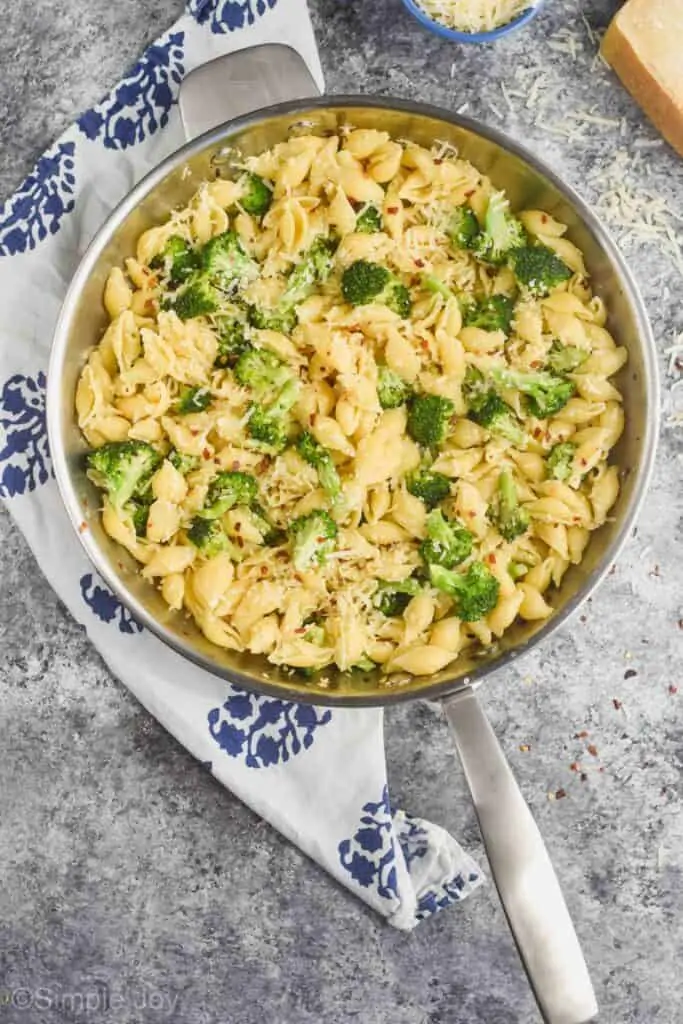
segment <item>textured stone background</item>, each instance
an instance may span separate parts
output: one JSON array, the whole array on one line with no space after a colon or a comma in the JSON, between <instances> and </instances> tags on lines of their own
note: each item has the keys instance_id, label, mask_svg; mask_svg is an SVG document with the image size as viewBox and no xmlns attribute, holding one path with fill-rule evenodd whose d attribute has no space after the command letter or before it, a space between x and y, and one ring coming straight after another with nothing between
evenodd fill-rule
<instances>
[{"instance_id":1,"label":"textured stone background","mask_svg":"<svg viewBox=\"0 0 683 1024\"><path fill-rule=\"evenodd\" d=\"M127 1004L115 1013L89 1012L87 1021L208 1023L533 1024L538 1018L491 886L406 936L388 928L223 790L113 680L79 628L57 601L6 513L0 510L2 696L0 700L0 986L85 992L106 985ZM607 1024L676 1024L683 1019L683 924L682 728L679 719L682 649L680 437L665 426L654 482L635 538L585 614L489 686L483 698L549 845L579 929ZM616 0L554 0L528 31L492 49L454 47L424 32L396 0L319 0L313 11L329 91L384 92L460 108L513 132L542 154L592 201L598 197L588 178L622 147L641 161L625 175L630 187L666 196L680 216L683 212L683 167L594 57L590 27L600 30L618 5ZM58 0L53 4L7 4L0 41L0 194L8 195L52 138L115 81L146 43L181 11L180 0ZM444 724L428 707L414 703L387 714L388 754L394 800L452 829L480 857L482 848ZM626 250L645 294L661 353L683 324L681 275L657 245L639 246L625 239ZM588 125L572 142L551 127L573 110L592 111L624 125ZM11 1024L85 1018L35 1009L7 1011ZM499 86L526 93L541 72L545 76L539 110L514 94L510 111ZM545 46L568 26L577 38L575 57ZM587 766L584 783L568 766L577 759ZM666 393L663 420L671 413L672 398Z\"/></svg>"}]
</instances>

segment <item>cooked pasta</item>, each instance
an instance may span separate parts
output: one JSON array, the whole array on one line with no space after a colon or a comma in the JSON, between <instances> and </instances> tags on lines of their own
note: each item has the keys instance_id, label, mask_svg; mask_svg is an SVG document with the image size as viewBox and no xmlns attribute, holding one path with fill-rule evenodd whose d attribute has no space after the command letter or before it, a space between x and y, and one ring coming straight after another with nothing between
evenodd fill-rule
<instances>
[{"instance_id":1,"label":"cooked pasta","mask_svg":"<svg viewBox=\"0 0 683 1024\"><path fill-rule=\"evenodd\" d=\"M474 647L495 643L518 619L534 621L553 615L552 596L570 565L580 563L592 532L606 521L619 492L619 471L607 461L625 426L620 392L611 379L628 358L608 332L603 302L591 293L581 252L565 237L566 227L538 209L513 214L505 195L454 151L394 141L385 131L347 129L330 137L298 136L244 162L232 179L204 183L186 207L141 235L135 257L112 269L103 296L110 323L82 370L75 399L79 425L90 447L89 474L103 492L103 529L139 562L142 574L176 613L191 615L212 644L258 655L293 671L352 670L428 675L441 670Z\"/></svg>"}]
</instances>

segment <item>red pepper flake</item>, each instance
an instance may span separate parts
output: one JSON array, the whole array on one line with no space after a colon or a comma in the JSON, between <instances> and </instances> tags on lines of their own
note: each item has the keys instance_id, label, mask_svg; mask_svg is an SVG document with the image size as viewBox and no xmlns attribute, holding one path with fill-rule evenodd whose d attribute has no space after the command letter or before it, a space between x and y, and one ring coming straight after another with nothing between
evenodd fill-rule
<instances>
[{"instance_id":1,"label":"red pepper flake","mask_svg":"<svg viewBox=\"0 0 683 1024\"><path fill-rule=\"evenodd\" d=\"M476 189L470 189L464 193L464 197L466 198L470 198L472 196L476 193Z\"/></svg>"},{"instance_id":2,"label":"red pepper flake","mask_svg":"<svg viewBox=\"0 0 683 1024\"><path fill-rule=\"evenodd\" d=\"M536 427L533 431L533 436L538 439L542 436L543 432L542 428L538 427Z\"/></svg>"},{"instance_id":3,"label":"red pepper flake","mask_svg":"<svg viewBox=\"0 0 683 1024\"><path fill-rule=\"evenodd\" d=\"M637 671L634 669L627 669L624 674L624 679L626 680L637 676Z\"/></svg>"},{"instance_id":4,"label":"red pepper flake","mask_svg":"<svg viewBox=\"0 0 683 1024\"><path fill-rule=\"evenodd\" d=\"M613 706L616 711L621 710L623 706L622 701L616 698L612 699Z\"/></svg>"},{"instance_id":5,"label":"red pepper flake","mask_svg":"<svg viewBox=\"0 0 683 1024\"><path fill-rule=\"evenodd\" d=\"M295 629L294 632L296 634L305 634L307 630L307 627L303 626Z\"/></svg>"},{"instance_id":6,"label":"red pepper flake","mask_svg":"<svg viewBox=\"0 0 683 1024\"><path fill-rule=\"evenodd\" d=\"M589 754L593 757L597 758L599 756L597 747L593 743L587 744L587 750Z\"/></svg>"},{"instance_id":7,"label":"red pepper flake","mask_svg":"<svg viewBox=\"0 0 683 1024\"><path fill-rule=\"evenodd\" d=\"M547 214L543 213L541 216L541 219L542 223L547 223L548 219L548 218Z\"/></svg>"},{"instance_id":8,"label":"red pepper flake","mask_svg":"<svg viewBox=\"0 0 683 1024\"><path fill-rule=\"evenodd\" d=\"M435 165L441 165L443 162L443 158L434 158L434 161L433 161Z\"/></svg>"},{"instance_id":9,"label":"red pepper flake","mask_svg":"<svg viewBox=\"0 0 683 1024\"><path fill-rule=\"evenodd\" d=\"M397 214L399 211L399 207L397 206L389 206L391 207L387 207L387 213L393 215Z\"/></svg>"},{"instance_id":10,"label":"red pepper flake","mask_svg":"<svg viewBox=\"0 0 683 1024\"><path fill-rule=\"evenodd\" d=\"M231 469L234 471L238 471L240 468L240 464L239 460L233 460L231 464Z\"/></svg>"},{"instance_id":11,"label":"red pepper flake","mask_svg":"<svg viewBox=\"0 0 683 1024\"><path fill-rule=\"evenodd\" d=\"M476 517L476 513L472 510L468 510L467 513L466 513L469 518L474 518Z\"/></svg>"},{"instance_id":12,"label":"red pepper flake","mask_svg":"<svg viewBox=\"0 0 683 1024\"><path fill-rule=\"evenodd\" d=\"M678 693L678 688L675 684L670 684L668 688L668 691L670 695L674 695Z\"/></svg>"},{"instance_id":13,"label":"red pepper flake","mask_svg":"<svg viewBox=\"0 0 683 1024\"><path fill-rule=\"evenodd\" d=\"M235 530L237 533L241 532L242 526L241 522L237 521L234 525Z\"/></svg>"},{"instance_id":14,"label":"red pepper flake","mask_svg":"<svg viewBox=\"0 0 683 1024\"><path fill-rule=\"evenodd\" d=\"M575 516L572 516L572 521L575 525L576 524L580 523L581 519L581 517L577 515L573 515Z\"/></svg>"},{"instance_id":15,"label":"red pepper flake","mask_svg":"<svg viewBox=\"0 0 683 1024\"><path fill-rule=\"evenodd\" d=\"M314 413L313 413L309 415L309 424L312 428L314 426L316 417Z\"/></svg>"},{"instance_id":16,"label":"red pepper flake","mask_svg":"<svg viewBox=\"0 0 683 1024\"><path fill-rule=\"evenodd\" d=\"M564 798L568 795L564 789L565 788L559 788L555 793L555 799L559 800Z\"/></svg>"},{"instance_id":17,"label":"red pepper flake","mask_svg":"<svg viewBox=\"0 0 683 1024\"><path fill-rule=\"evenodd\" d=\"M318 543L324 543L326 539L324 536L320 536L316 538Z\"/></svg>"},{"instance_id":18,"label":"red pepper flake","mask_svg":"<svg viewBox=\"0 0 683 1024\"><path fill-rule=\"evenodd\" d=\"M269 571L267 567L263 564L260 568L260 572L261 576L266 577L269 575Z\"/></svg>"},{"instance_id":19,"label":"red pepper flake","mask_svg":"<svg viewBox=\"0 0 683 1024\"><path fill-rule=\"evenodd\" d=\"M425 351L429 351L429 343L426 339L422 339L420 343L420 347Z\"/></svg>"},{"instance_id":20,"label":"red pepper flake","mask_svg":"<svg viewBox=\"0 0 683 1024\"><path fill-rule=\"evenodd\" d=\"M146 312L153 313L156 308L156 301L152 299L147 299L144 304L144 309Z\"/></svg>"},{"instance_id":21,"label":"red pepper flake","mask_svg":"<svg viewBox=\"0 0 683 1024\"><path fill-rule=\"evenodd\" d=\"M416 258L415 257L414 262L417 267L422 268L425 266L425 261L420 258Z\"/></svg>"},{"instance_id":22,"label":"red pepper flake","mask_svg":"<svg viewBox=\"0 0 683 1024\"><path fill-rule=\"evenodd\" d=\"M586 466L585 465L587 464L587 460L584 458L580 458L579 461L580 465Z\"/></svg>"},{"instance_id":23,"label":"red pepper flake","mask_svg":"<svg viewBox=\"0 0 683 1024\"><path fill-rule=\"evenodd\" d=\"M487 559L489 563L490 564L495 565L496 563L496 557L495 553L492 552L488 554Z\"/></svg>"},{"instance_id":24,"label":"red pepper flake","mask_svg":"<svg viewBox=\"0 0 683 1024\"><path fill-rule=\"evenodd\" d=\"M81 521L78 528L78 532L80 533L84 533L88 529L88 525L86 521Z\"/></svg>"},{"instance_id":25,"label":"red pepper flake","mask_svg":"<svg viewBox=\"0 0 683 1024\"><path fill-rule=\"evenodd\" d=\"M570 766L570 771L579 773L578 772L580 771L580 766L578 762L573 762Z\"/></svg>"},{"instance_id":26,"label":"red pepper flake","mask_svg":"<svg viewBox=\"0 0 683 1024\"><path fill-rule=\"evenodd\" d=\"M239 547L243 547L244 545L244 540L242 537L238 536L235 539Z\"/></svg>"},{"instance_id":27,"label":"red pepper flake","mask_svg":"<svg viewBox=\"0 0 683 1024\"><path fill-rule=\"evenodd\" d=\"M541 366L542 364L540 360L534 360L529 364L531 368L537 368Z\"/></svg>"},{"instance_id":28,"label":"red pepper flake","mask_svg":"<svg viewBox=\"0 0 683 1024\"><path fill-rule=\"evenodd\" d=\"M588 737L589 736L589 732L585 730L581 730L583 731L576 733L574 738L577 739L583 739Z\"/></svg>"},{"instance_id":29,"label":"red pepper flake","mask_svg":"<svg viewBox=\"0 0 683 1024\"><path fill-rule=\"evenodd\" d=\"M196 428L192 428L191 426L190 431L191 435L195 437L199 435L199 430Z\"/></svg>"},{"instance_id":30,"label":"red pepper flake","mask_svg":"<svg viewBox=\"0 0 683 1024\"><path fill-rule=\"evenodd\" d=\"M202 452L202 457L206 460L212 459L211 458L211 453L209 449L208 448L204 448Z\"/></svg>"}]
</instances>

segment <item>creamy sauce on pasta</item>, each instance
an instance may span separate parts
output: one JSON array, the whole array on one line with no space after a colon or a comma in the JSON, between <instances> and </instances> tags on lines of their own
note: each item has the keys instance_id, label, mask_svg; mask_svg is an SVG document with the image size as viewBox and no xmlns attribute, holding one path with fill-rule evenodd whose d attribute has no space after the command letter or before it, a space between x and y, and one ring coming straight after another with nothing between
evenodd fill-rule
<instances>
[{"instance_id":1,"label":"creamy sauce on pasta","mask_svg":"<svg viewBox=\"0 0 683 1024\"><path fill-rule=\"evenodd\" d=\"M104 482L102 515L105 531L128 550L171 607L193 617L208 639L221 647L264 655L271 663L306 670L372 668L423 675L441 670L473 646L490 645L517 619L540 620L552 615L552 594L571 565L580 562L591 533L603 523L619 492L618 471L607 459L624 426L620 392L609 379L627 359L606 328L606 309L590 288L582 255L559 222L538 209L506 214L534 251L555 256L564 276L545 293L517 278L513 257L492 262L490 252L454 243L453 215L464 210L484 232L493 197L505 212L505 199L477 169L442 145L430 150L364 128L329 137L296 137L244 162L244 169L268 187L264 214L245 211L248 177L205 182L187 206L141 236L135 256L110 272L103 299L111 322L83 369L75 398L80 428L93 450L137 441L153 449L154 471L127 500ZM470 553L446 571L462 575L476 562L495 583L495 599L479 618L466 615L457 596L437 584L423 546L435 513L413 482L425 467L446 488L434 505L445 521L469 534ZM284 415L287 443L278 451L264 445L255 432L254 410L265 399L240 381L233 357L221 358L226 311L243 319L245 346L273 359L297 394ZM235 232L250 264L240 280L213 279L220 308L182 319L180 298L204 271L206 244ZM345 272L360 260L386 268L408 297L409 311L397 312L381 300L352 305L345 297ZM527 393L509 385L505 374L544 374L556 353L580 352L580 363L561 370L568 397L556 412L543 418ZM254 326L255 310L281 308L297 269L320 238L331 240L329 263L298 302L288 329ZM294 567L292 522L317 510L334 520L336 535L309 563ZM451 405L446 434L430 448L409 423L416 396L436 396ZM217 474L239 472L254 478L259 505L234 503L215 517L209 498ZM488 381L516 428L513 441L474 413L471 379ZM511 482L527 527L508 539L499 530L501 479ZM299 450L304 431L329 455L340 488L333 500L320 472ZM382 408L378 390L381 374L390 371L412 397L393 408ZM170 281L169 240L181 240L192 269L181 283ZM227 541L208 552L190 538L199 519ZM480 315L496 295L510 314L506 325L493 329ZM412 583L389 615L377 594ZM357 230L370 206L375 229ZM560 474L553 451L570 455ZM275 539L266 540L264 516Z\"/></svg>"}]
</instances>

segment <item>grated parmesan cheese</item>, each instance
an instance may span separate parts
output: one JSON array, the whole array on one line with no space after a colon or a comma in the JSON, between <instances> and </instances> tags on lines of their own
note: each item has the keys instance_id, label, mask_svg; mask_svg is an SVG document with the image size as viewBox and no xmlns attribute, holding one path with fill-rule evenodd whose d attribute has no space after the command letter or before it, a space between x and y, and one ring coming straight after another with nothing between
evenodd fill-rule
<instances>
[{"instance_id":1,"label":"grated parmesan cheese","mask_svg":"<svg viewBox=\"0 0 683 1024\"><path fill-rule=\"evenodd\" d=\"M533 5L527 0L418 0L419 6L433 20L447 27L466 33L473 33L491 31L512 21Z\"/></svg>"}]
</instances>

